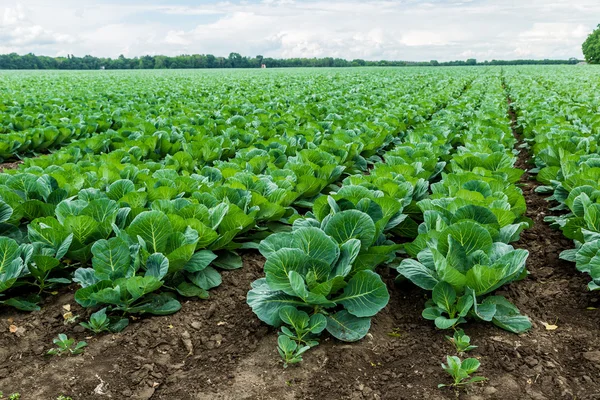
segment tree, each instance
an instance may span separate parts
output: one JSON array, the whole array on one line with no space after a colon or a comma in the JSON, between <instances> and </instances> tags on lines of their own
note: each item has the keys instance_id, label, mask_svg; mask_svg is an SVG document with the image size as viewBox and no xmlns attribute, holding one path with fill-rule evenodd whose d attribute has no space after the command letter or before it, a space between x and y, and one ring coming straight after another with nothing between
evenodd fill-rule
<instances>
[{"instance_id":1,"label":"tree","mask_svg":"<svg viewBox=\"0 0 600 400\"><path fill-rule=\"evenodd\" d=\"M243 62L243 58L240 54L235 52L231 52L229 55L228 59L230 63L232 68L237 68L242 67Z\"/></svg>"},{"instance_id":2,"label":"tree","mask_svg":"<svg viewBox=\"0 0 600 400\"><path fill-rule=\"evenodd\" d=\"M585 41L582 46L582 50L586 61L591 64L596 64L600 63L600 23L595 30L589 35Z\"/></svg>"},{"instance_id":3,"label":"tree","mask_svg":"<svg viewBox=\"0 0 600 400\"><path fill-rule=\"evenodd\" d=\"M474 59L470 58L472 59L467 59L466 61L466 65L476 65L477 63L476 59Z\"/></svg>"}]
</instances>

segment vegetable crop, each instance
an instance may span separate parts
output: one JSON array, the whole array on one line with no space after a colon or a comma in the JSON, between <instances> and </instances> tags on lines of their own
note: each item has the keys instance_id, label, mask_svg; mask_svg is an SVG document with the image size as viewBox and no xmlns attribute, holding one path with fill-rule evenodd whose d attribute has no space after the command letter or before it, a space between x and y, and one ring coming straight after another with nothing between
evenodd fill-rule
<instances>
[{"instance_id":1,"label":"vegetable crop","mask_svg":"<svg viewBox=\"0 0 600 400\"><path fill-rule=\"evenodd\" d=\"M394 69L331 71L235 71L212 73L177 71L0 74L0 154L4 162L23 161L16 169L0 172L0 303L23 310L39 310L42 299L62 285L75 284L75 302L91 310L90 320L81 324L94 332L120 331L141 314L165 315L177 312L185 299L210 299L211 290L222 284L222 272L242 268L245 253L258 250L265 259L264 274L249 287L246 301L259 320L279 329L277 349L286 365L297 364L326 334L348 343L365 338L375 316L386 307L394 313L390 295L406 280L424 290L428 300L421 315L440 329L457 329L470 320L490 322L513 333L526 332L532 323L498 290L527 276L528 251L514 247L523 231L531 226L520 181L524 171L516 166L520 148L511 128L510 110L517 112L517 127L535 158L535 173L560 214L547 219L576 244L562 255L591 276L590 289L600 289L600 202L597 110L587 104L598 103L591 91L580 89L574 105L569 78L552 77L555 85L525 69ZM446 366L460 386L476 368L473 363L462 369L460 359ZM475 348L460 334L452 339L464 351Z\"/></svg>"}]
</instances>

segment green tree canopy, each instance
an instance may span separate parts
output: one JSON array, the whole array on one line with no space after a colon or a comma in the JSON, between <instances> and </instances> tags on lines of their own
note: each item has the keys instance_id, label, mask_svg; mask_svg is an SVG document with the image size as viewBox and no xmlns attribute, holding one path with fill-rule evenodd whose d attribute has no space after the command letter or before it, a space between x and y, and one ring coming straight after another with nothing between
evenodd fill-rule
<instances>
[{"instance_id":1,"label":"green tree canopy","mask_svg":"<svg viewBox=\"0 0 600 400\"><path fill-rule=\"evenodd\" d=\"M600 63L600 23L597 28L589 35L584 43L583 42L582 49L583 53L587 62L592 64L596 64Z\"/></svg>"}]
</instances>

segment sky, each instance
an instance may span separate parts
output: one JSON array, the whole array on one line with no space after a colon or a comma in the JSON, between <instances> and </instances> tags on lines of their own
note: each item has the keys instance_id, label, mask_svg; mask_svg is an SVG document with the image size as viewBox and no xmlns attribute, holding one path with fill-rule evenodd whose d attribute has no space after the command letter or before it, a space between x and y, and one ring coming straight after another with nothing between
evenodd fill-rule
<instances>
[{"instance_id":1,"label":"sky","mask_svg":"<svg viewBox=\"0 0 600 400\"><path fill-rule=\"evenodd\" d=\"M472 58L480 60L503 59L566 59L572 57L582 58L581 45L587 36L600 22L600 0L348 0L243 0L231 1L195 0L0 0L0 53L34 53L39 55L62 56L69 54L105 57L153 55L209 54L223 57L234 51L246 56L260 55L280 58L303 57L338 57L347 59L428 61L434 59L441 61Z\"/></svg>"}]
</instances>

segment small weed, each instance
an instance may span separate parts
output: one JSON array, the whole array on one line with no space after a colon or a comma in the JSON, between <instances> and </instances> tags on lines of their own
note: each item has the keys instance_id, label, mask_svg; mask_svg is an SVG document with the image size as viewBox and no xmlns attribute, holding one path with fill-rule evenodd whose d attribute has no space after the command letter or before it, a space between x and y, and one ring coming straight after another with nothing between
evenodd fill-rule
<instances>
[{"instance_id":1,"label":"small weed","mask_svg":"<svg viewBox=\"0 0 600 400\"><path fill-rule=\"evenodd\" d=\"M394 328L392 331L387 333L388 336L396 338L400 338L401 336L401 332L400 328Z\"/></svg>"},{"instance_id":2,"label":"small weed","mask_svg":"<svg viewBox=\"0 0 600 400\"><path fill-rule=\"evenodd\" d=\"M70 339L64 334L59 334L57 338L53 339L53 343L58 347L50 349L47 353L49 355L56 355L61 356L65 354L70 355L74 355L83 353L84 349L87 345L86 341L81 341L75 344L75 339Z\"/></svg>"},{"instance_id":3,"label":"small weed","mask_svg":"<svg viewBox=\"0 0 600 400\"><path fill-rule=\"evenodd\" d=\"M478 347L470 344L470 337L466 335L462 329L457 329L454 333L453 337L447 336L446 335L446 339L455 346L457 353L462 354Z\"/></svg>"},{"instance_id":4,"label":"small weed","mask_svg":"<svg viewBox=\"0 0 600 400\"><path fill-rule=\"evenodd\" d=\"M462 387L471 384L487 380L487 378L480 376L471 377L471 374L475 373L480 367L480 362L474 358L469 358L462 361L457 356L447 356L447 365L442 363L442 368L453 378L454 382L449 385L439 383L438 388L447 387L447 386L455 388Z\"/></svg>"}]
</instances>

